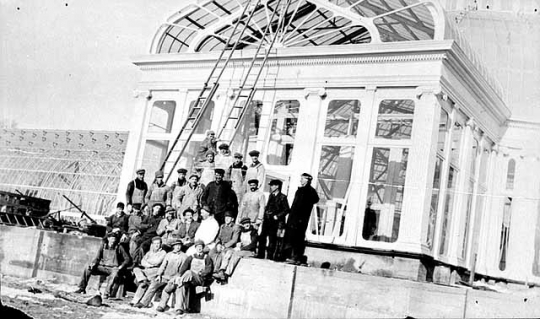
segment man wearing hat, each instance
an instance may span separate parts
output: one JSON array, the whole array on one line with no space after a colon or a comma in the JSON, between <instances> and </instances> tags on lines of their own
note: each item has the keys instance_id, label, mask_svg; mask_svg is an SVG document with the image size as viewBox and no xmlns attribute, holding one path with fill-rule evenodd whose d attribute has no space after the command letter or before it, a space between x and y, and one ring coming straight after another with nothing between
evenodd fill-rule
<instances>
[{"instance_id":1,"label":"man wearing hat","mask_svg":"<svg viewBox=\"0 0 540 319\"><path fill-rule=\"evenodd\" d=\"M201 224L193 220L194 211L190 208L187 208L183 213L183 222L180 223L176 231L173 232L173 236L177 239L179 239L182 241L184 248L188 248L193 245L196 233L200 225Z\"/></svg>"},{"instance_id":2,"label":"man wearing hat","mask_svg":"<svg viewBox=\"0 0 540 319\"><path fill-rule=\"evenodd\" d=\"M145 203L145 198L147 194L148 190L148 186L144 180L145 173L145 169L138 169L136 172L137 176L135 179L129 182L127 187L126 194L126 204L139 204L141 205Z\"/></svg>"},{"instance_id":3,"label":"man wearing hat","mask_svg":"<svg viewBox=\"0 0 540 319\"><path fill-rule=\"evenodd\" d=\"M163 172L159 170L155 174L155 179L150 187L146 196L146 201L151 208L157 203L161 204L164 207L169 204L168 201L169 197L170 187L165 184L164 179L163 181L164 176Z\"/></svg>"},{"instance_id":4,"label":"man wearing hat","mask_svg":"<svg viewBox=\"0 0 540 319\"><path fill-rule=\"evenodd\" d=\"M200 239L194 242L195 252L192 256L187 257L186 261L182 265L179 274L174 278L168 282L161 297L160 305L157 310L162 312L172 292L175 292L176 297L175 312L179 315L190 312L189 305L189 301L195 291L195 288L199 286L205 286L210 283L213 267L212 260L204 251L205 244Z\"/></svg>"},{"instance_id":5,"label":"man wearing hat","mask_svg":"<svg viewBox=\"0 0 540 319\"><path fill-rule=\"evenodd\" d=\"M113 285L119 281L119 274L129 266L131 262L131 258L122 245L119 245L118 233L109 233L100 247L96 256L92 262L85 268L78 286L79 287L76 293L86 293L86 288L89 280L92 275L104 275L108 276L107 286L103 297L108 298L112 292L113 288Z\"/></svg>"},{"instance_id":6,"label":"man wearing hat","mask_svg":"<svg viewBox=\"0 0 540 319\"><path fill-rule=\"evenodd\" d=\"M234 215L230 212L225 212L225 223L220 226L220 230L218 234L217 241L221 242L223 245L222 257L221 264L216 264L214 265L216 273L215 278L222 281L226 280L226 276L225 271L227 268L230 260L232 256L232 252L236 246L240 239L241 230L240 226L234 223Z\"/></svg>"},{"instance_id":7,"label":"man wearing hat","mask_svg":"<svg viewBox=\"0 0 540 319\"><path fill-rule=\"evenodd\" d=\"M187 255L182 250L182 243L179 239L171 243L172 247L172 251L166 254L164 259L159 268L156 276L151 282L143 297L135 306L139 308L148 307L152 305L152 300L155 294L168 284L167 283L179 274L181 266L187 260ZM157 308L158 311L163 311L168 301L168 295L165 299L162 294L161 302Z\"/></svg>"},{"instance_id":8,"label":"man wearing hat","mask_svg":"<svg viewBox=\"0 0 540 319\"><path fill-rule=\"evenodd\" d=\"M265 168L261 162L260 163L259 158L260 152L256 150L253 150L249 152L252 161L251 165L249 165L245 178L246 181L257 179L260 183L264 183L265 177ZM246 187L247 189L247 184Z\"/></svg>"},{"instance_id":9,"label":"man wearing hat","mask_svg":"<svg viewBox=\"0 0 540 319\"><path fill-rule=\"evenodd\" d=\"M262 191L258 189L259 181L254 179L248 181L249 191L243 196L238 215L238 221L246 217L250 219L251 223L257 228L260 226L263 220L265 208L265 197Z\"/></svg>"},{"instance_id":10,"label":"man wearing hat","mask_svg":"<svg viewBox=\"0 0 540 319\"><path fill-rule=\"evenodd\" d=\"M164 207L159 203L155 203L152 208L152 212L151 216L144 217L142 222L140 226L140 230L141 234L137 237L136 241L139 243L139 247L136 251L133 257L135 266L137 265L149 249L153 238L157 236L157 230L162 218L162 214Z\"/></svg>"},{"instance_id":11,"label":"man wearing hat","mask_svg":"<svg viewBox=\"0 0 540 319\"><path fill-rule=\"evenodd\" d=\"M209 183L204 190L201 200L203 205L208 206L213 213L215 218L221 226L224 222L225 212L229 211L237 214L238 204L236 196L229 183L223 180L224 174L225 173L223 169L215 169L215 180Z\"/></svg>"},{"instance_id":12,"label":"man wearing hat","mask_svg":"<svg viewBox=\"0 0 540 319\"><path fill-rule=\"evenodd\" d=\"M126 234L128 231L128 226L129 216L124 213L124 205L122 202L118 202L116 208L116 213L106 218L107 222L107 232L117 232L121 234Z\"/></svg>"},{"instance_id":13,"label":"man wearing hat","mask_svg":"<svg viewBox=\"0 0 540 319\"><path fill-rule=\"evenodd\" d=\"M168 198L170 204L173 208L178 209L180 203L177 201L175 201L179 192L181 188L187 184L187 180L186 177L187 173L187 169L183 168L179 168L177 171L178 176L176 181L174 181L170 187L169 198L169 200Z\"/></svg>"},{"instance_id":14,"label":"man wearing hat","mask_svg":"<svg viewBox=\"0 0 540 319\"><path fill-rule=\"evenodd\" d=\"M199 163L205 161L206 156L209 151L211 151L215 154L217 151L217 142L218 140L215 135L215 131L209 130L206 132L206 136L205 138L200 144L199 149L196 156L194 165L196 166L194 167L199 167Z\"/></svg>"},{"instance_id":15,"label":"man wearing hat","mask_svg":"<svg viewBox=\"0 0 540 319\"><path fill-rule=\"evenodd\" d=\"M213 151L208 151L206 155L206 161L200 162L199 166L201 170L200 174L200 183L204 185L202 186L207 186L210 182L214 180L215 160L215 152Z\"/></svg>"},{"instance_id":16,"label":"man wearing hat","mask_svg":"<svg viewBox=\"0 0 540 319\"><path fill-rule=\"evenodd\" d=\"M202 220L195 234L195 240L202 240L205 245L208 245L214 242L219 232L219 224L211 213L211 209L207 206L203 206L201 210L201 214Z\"/></svg>"},{"instance_id":17,"label":"man wearing hat","mask_svg":"<svg viewBox=\"0 0 540 319\"><path fill-rule=\"evenodd\" d=\"M219 152L216 156L215 161L215 168L220 168L224 170L225 170L225 175L224 179L226 180L230 180L229 169L229 167L233 164L234 160L229 150L229 146L227 143L223 143L219 145Z\"/></svg>"},{"instance_id":18,"label":"man wearing hat","mask_svg":"<svg viewBox=\"0 0 540 319\"><path fill-rule=\"evenodd\" d=\"M176 218L176 211L172 206L168 206L165 213L165 218L161 219L156 232L158 236L161 236L164 245L167 250L170 250L170 244L175 238L174 233L178 228L180 224L180 219Z\"/></svg>"},{"instance_id":19,"label":"man wearing hat","mask_svg":"<svg viewBox=\"0 0 540 319\"><path fill-rule=\"evenodd\" d=\"M193 210L193 215L198 214L199 209L202 205L201 201L203 192L204 190L202 186L199 182L199 176L193 173L189 178L189 179L187 184L179 188L175 189L174 195L172 199L172 206L177 209L177 213L182 213L186 210L189 209Z\"/></svg>"},{"instance_id":20,"label":"man wearing hat","mask_svg":"<svg viewBox=\"0 0 540 319\"><path fill-rule=\"evenodd\" d=\"M243 194L245 193L245 178L247 171L247 166L243 164L242 158L243 160L243 154L236 152L238 153L234 153L234 162L229 166L228 171L232 185L232 190L236 193L238 202L241 202Z\"/></svg>"},{"instance_id":21,"label":"man wearing hat","mask_svg":"<svg viewBox=\"0 0 540 319\"><path fill-rule=\"evenodd\" d=\"M290 252L291 258L287 260L290 263L297 265L301 263L304 255L305 247L305 234L313 207L319 200L319 197L316 190L311 186L312 176L307 173L302 173L300 180L300 186L297 190L291 207L291 211L287 221L287 224L285 236L286 247Z\"/></svg>"},{"instance_id":22,"label":"man wearing hat","mask_svg":"<svg viewBox=\"0 0 540 319\"><path fill-rule=\"evenodd\" d=\"M148 288L152 280L154 280L163 261L167 253L161 248L162 244L162 239L158 235L152 239L152 243L148 252L144 256L139 266L133 268L133 272L138 287L130 304L134 305L140 302Z\"/></svg>"},{"instance_id":23,"label":"man wearing hat","mask_svg":"<svg viewBox=\"0 0 540 319\"><path fill-rule=\"evenodd\" d=\"M269 182L270 188L270 193L266 207L265 206L264 218L261 231L259 238L258 252L257 257L264 259L266 254L266 258L274 260L279 259L281 252L278 247L276 247L278 236L278 230L283 230L285 227L285 219L289 211L289 206L287 198L281 191L282 184L281 180L274 179ZM266 246L267 240L268 242L268 246Z\"/></svg>"}]
</instances>

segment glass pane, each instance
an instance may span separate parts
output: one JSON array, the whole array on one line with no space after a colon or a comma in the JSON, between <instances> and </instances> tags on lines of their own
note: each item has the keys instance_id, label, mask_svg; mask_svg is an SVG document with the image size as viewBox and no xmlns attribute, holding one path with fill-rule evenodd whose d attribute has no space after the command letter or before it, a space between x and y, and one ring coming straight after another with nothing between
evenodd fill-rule
<instances>
[{"instance_id":1,"label":"glass pane","mask_svg":"<svg viewBox=\"0 0 540 319\"><path fill-rule=\"evenodd\" d=\"M332 236L341 236L343 233L346 214L348 194L354 155L354 147L348 146L322 146L317 182L317 189L320 199L316 206L316 214L311 214L315 220L312 224L312 233L317 235Z\"/></svg>"},{"instance_id":2,"label":"glass pane","mask_svg":"<svg viewBox=\"0 0 540 319\"><path fill-rule=\"evenodd\" d=\"M468 189L467 194L466 200L467 200L466 214L464 222L463 231L462 243L461 258L465 258L468 245L469 228L471 213L472 215L472 207L474 187L474 183L473 181L469 181Z\"/></svg>"},{"instance_id":3,"label":"glass pane","mask_svg":"<svg viewBox=\"0 0 540 319\"><path fill-rule=\"evenodd\" d=\"M262 101L253 100L245 111L246 112L238 128L233 137L230 147L232 152L239 152L244 155L247 155L248 150L256 149L256 145L259 134L261 117L263 104ZM244 105L245 101L240 104ZM233 114L234 116L239 114Z\"/></svg>"},{"instance_id":4,"label":"glass pane","mask_svg":"<svg viewBox=\"0 0 540 319\"><path fill-rule=\"evenodd\" d=\"M363 238L367 240L394 242L397 240L404 193L404 188L408 157L408 149L396 148L374 148L370 173L370 179L368 187L368 202L365 212L365 216L363 228Z\"/></svg>"},{"instance_id":5,"label":"glass pane","mask_svg":"<svg viewBox=\"0 0 540 319\"><path fill-rule=\"evenodd\" d=\"M447 133L449 129L449 123L448 114L445 110L441 108L439 125L438 144L438 151L442 153L444 153L445 146Z\"/></svg>"},{"instance_id":6,"label":"glass pane","mask_svg":"<svg viewBox=\"0 0 540 319\"><path fill-rule=\"evenodd\" d=\"M442 159L438 158L436 159L435 166L432 193L428 226L427 234L427 238L426 243L431 250L433 248L433 244L435 229L436 220L438 208L440 189L440 181L441 173Z\"/></svg>"},{"instance_id":7,"label":"glass pane","mask_svg":"<svg viewBox=\"0 0 540 319\"><path fill-rule=\"evenodd\" d=\"M205 134L207 130L210 130L214 112L214 103L212 100L208 105L199 123L195 129L194 134ZM193 111L193 107L195 103L195 101L191 101L193 102L190 102L190 110L188 116L191 117L196 117L200 111L200 109L194 110ZM203 103L201 102L198 107L202 107Z\"/></svg>"},{"instance_id":8,"label":"glass pane","mask_svg":"<svg viewBox=\"0 0 540 319\"><path fill-rule=\"evenodd\" d=\"M153 176L154 172L160 169L162 163L166 156L168 148L169 141L157 140L147 140L145 146L143 156L142 166L141 167L147 170L149 176Z\"/></svg>"},{"instance_id":9,"label":"glass pane","mask_svg":"<svg viewBox=\"0 0 540 319\"><path fill-rule=\"evenodd\" d=\"M451 155L451 162L457 165L459 160L460 150L461 144L462 128L461 124L457 123L455 123L453 127L452 134Z\"/></svg>"},{"instance_id":10,"label":"glass pane","mask_svg":"<svg viewBox=\"0 0 540 319\"><path fill-rule=\"evenodd\" d=\"M411 100L382 100L379 106L379 110L376 131L376 136L388 139L410 139L411 136L414 110L414 102Z\"/></svg>"},{"instance_id":11,"label":"glass pane","mask_svg":"<svg viewBox=\"0 0 540 319\"><path fill-rule=\"evenodd\" d=\"M357 132L360 109L360 104L358 100L333 100L329 102L326 120L326 123L324 136L330 137L355 136Z\"/></svg>"},{"instance_id":12,"label":"glass pane","mask_svg":"<svg viewBox=\"0 0 540 319\"><path fill-rule=\"evenodd\" d=\"M267 150L267 162L271 165L287 165L291 162L298 119L300 104L297 100L281 100L276 103L271 124L271 132Z\"/></svg>"},{"instance_id":13,"label":"glass pane","mask_svg":"<svg viewBox=\"0 0 540 319\"><path fill-rule=\"evenodd\" d=\"M176 106L176 102L172 101L155 101L152 108L148 130L148 132L153 133L170 133L174 116Z\"/></svg>"},{"instance_id":14,"label":"glass pane","mask_svg":"<svg viewBox=\"0 0 540 319\"><path fill-rule=\"evenodd\" d=\"M454 191L454 185L457 178L457 173L454 167L450 167L448 175L447 187L443 214L441 234L441 238L439 250L439 254L443 254L446 252L448 240L447 232L449 231L449 222L453 207Z\"/></svg>"},{"instance_id":15,"label":"glass pane","mask_svg":"<svg viewBox=\"0 0 540 319\"><path fill-rule=\"evenodd\" d=\"M508 164L507 176L506 185L506 189L509 190L513 190L514 188L515 167L515 160L513 159L511 159Z\"/></svg>"},{"instance_id":16,"label":"glass pane","mask_svg":"<svg viewBox=\"0 0 540 319\"><path fill-rule=\"evenodd\" d=\"M503 220L502 224L500 241L499 260L499 270L505 270L507 261L506 259L508 250L509 236L511 218L512 202L512 198L509 197L505 199L503 214Z\"/></svg>"}]
</instances>

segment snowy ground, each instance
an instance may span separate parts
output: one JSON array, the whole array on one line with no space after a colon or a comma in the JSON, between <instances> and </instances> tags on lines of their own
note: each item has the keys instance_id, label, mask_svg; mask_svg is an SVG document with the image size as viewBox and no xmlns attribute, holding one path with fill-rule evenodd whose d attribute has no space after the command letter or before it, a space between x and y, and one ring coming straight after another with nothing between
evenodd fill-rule
<instances>
[{"instance_id":1,"label":"snowy ground","mask_svg":"<svg viewBox=\"0 0 540 319\"><path fill-rule=\"evenodd\" d=\"M141 319L152 318L157 319L164 318L178 318L172 310L161 313L156 312L155 309L139 309L130 307L128 303L132 294L123 300L117 299L104 300L103 305L99 307L85 305L86 301L92 297L92 294L84 295L75 294L70 292L76 290L74 286L54 284L34 279L25 280L17 278L3 276L1 283L1 296L2 304L21 310L30 316L37 319L61 318L80 319L88 319L92 318L111 319L115 318L130 319ZM199 314L187 314L180 317L187 319L212 319L208 316ZM28 290L38 291L42 291L33 293Z\"/></svg>"}]
</instances>

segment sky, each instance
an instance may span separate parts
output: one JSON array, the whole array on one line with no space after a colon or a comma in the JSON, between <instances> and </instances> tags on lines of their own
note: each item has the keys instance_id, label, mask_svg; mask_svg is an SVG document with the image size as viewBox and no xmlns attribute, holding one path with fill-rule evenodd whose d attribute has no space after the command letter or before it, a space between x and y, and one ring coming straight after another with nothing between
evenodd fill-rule
<instances>
[{"instance_id":1,"label":"sky","mask_svg":"<svg viewBox=\"0 0 540 319\"><path fill-rule=\"evenodd\" d=\"M99 0L86 1L56 0L0 0L0 117L4 122L14 120L20 128L116 130L128 131L132 108L137 105L133 93L140 76L137 67L131 63L130 56L148 53L151 42L161 23L192 0L169 0L149 1L139 0L121 1Z\"/></svg>"}]
</instances>

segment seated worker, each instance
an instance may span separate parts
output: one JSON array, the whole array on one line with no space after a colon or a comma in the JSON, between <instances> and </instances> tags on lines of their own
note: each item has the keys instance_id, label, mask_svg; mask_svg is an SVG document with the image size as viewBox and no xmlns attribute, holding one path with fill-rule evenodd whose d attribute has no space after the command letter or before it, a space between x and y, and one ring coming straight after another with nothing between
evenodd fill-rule
<instances>
[{"instance_id":1,"label":"seated worker","mask_svg":"<svg viewBox=\"0 0 540 319\"><path fill-rule=\"evenodd\" d=\"M182 242L184 250L192 246L194 241L195 235L200 225L201 224L193 220L194 211L188 207L183 213L184 218L184 222L180 223L177 229L172 234L175 239L180 239Z\"/></svg>"},{"instance_id":2,"label":"seated worker","mask_svg":"<svg viewBox=\"0 0 540 319\"><path fill-rule=\"evenodd\" d=\"M195 240L202 240L205 245L209 245L211 249L215 240L219 232L220 228L218 222L214 218L210 211L210 209L208 206L204 206L201 210L201 217L203 218L198 229L195 234ZM192 246L187 252L188 255L192 255L195 251L195 248Z\"/></svg>"},{"instance_id":3,"label":"seated worker","mask_svg":"<svg viewBox=\"0 0 540 319\"><path fill-rule=\"evenodd\" d=\"M148 288L142 297L134 306L140 308L152 306L152 300L155 294L166 286L167 283L179 274L181 267L187 258L186 254L182 252L182 242L178 240L171 243L172 247L172 252L167 253L157 272L156 276L152 280ZM166 300L164 304L166 306Z\"/></svg>"},{"instance_id":4,"label":"seated worker","mask_svg":"<svg viewBox=\"0 0 540 319\"><path fill-rule=\"evenodd\" d=\"M176 231L180 224L180 219L176 218L176 210L170 206L166 209L165 218L161 219L156 231L157 235L162 237L163 241L164 248L168 251L170 250L170 245L175 239L173 233Z\"/></svg>"},{"instance_id":5,"label":"seated worker","mask_svg":"<svg viewBox=\"0 0 540 319\"><path fill-rule=\"evenodd\" d=\"M157 236L157 230L162 218L162 214L164 207L159 203L155 203L152 208L151 216L148 216L143 219L140 230L141 233L138 238L139 246L138 250L133 257L135 265L139 264L141 259L148 250L154 237Z\"/></svg>"},{"instance_id":6,"label":"seated worker","mask_svg":"<svg viewBox=\"0 0 540 319\"><path fill-rule=\"evenodd\" d=\"M118 201L115 214L112 215L106 218L107 222L107 232L109 233L113 232L122 234L126 234L128 231L128 225L129 215L125 214L124 209L124 203Z\"/></svg>"},{"instance_id":7,"label":"seated worker","mask_svg":"<svg viewBox=\"0 0 540 319\"><path fill-rule=\"evenodd\" d=\"M162 242L162 238L158 236L153 238L150 250L146 253L141 261L140 266L134 268L133 271L136 281L138 287L130 304L133 305L137 304L142 298L147 290L150 283L157 275L160 267L167 253L161 248Z\"/></svg>"},{"instance_id":8,"label":"seated worker","mask_svg":"<svg viewBox=\"0 0 540 319\"><path fill-rule=\"evenodd\" d=\"M179 315L190 312L189 306L190 302L190 298L192 298L196 287L201 286L205 286L210 283L213 266L211 258L206 254L204 252L204 242L200 240L197 240L194 245L196 251L194 255L188 257L182 266L178 275L168 282L162 294L160 303L156 310L160 312L164 311L168 300L172 292L175 292L176 297L175 312Z\"/></svg>"},{"instance_id":9,"label":"seated worker","mask_svg":"<svg viewBox=\"0 0 540 319\"><path fill-rule=\"evenodd\" d=\"M86 293L86 288L89 280L92 275L108 275L108 280L106 290L102 297L107 299L112 292L114 283L118 283L120 275L131 262L131 258L122 245L119 245L118 235L115 233L110 233L101 245L95 258L84 271L79 284L76 293Z\"/></svg>"},{"instance_id":10,"label":"seated worker","mask_svg":"<svg viewBox=\"0 0 540 319\"><path fill-rule=\"evenodd\" d=\"M129 216L128 223L129 248L129 254L133 257L139 245L138 237L141 235L144 230L142 226L142 222L145 217L141 208L140 204L134 204L133 207L134 210L132 215Z\"/></svg>"},{"instance_id":11,"label":"seated worker","mask_svg":"<svg viewBox=\"0 0 540 319\"><path fill-rule=\"evenodd\" d=\"M254 256L257 246L257 229L254 228L249 217L244 217L240 223L241 230L240 237L240 241L236 243L234 249L228 249L224 251L219 270L214 273L213 277L220 283L225 283L230 276L231 276L239 262L242 258Z\"/></svg>"}]
</instances>

